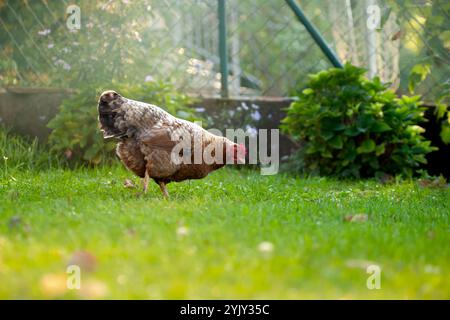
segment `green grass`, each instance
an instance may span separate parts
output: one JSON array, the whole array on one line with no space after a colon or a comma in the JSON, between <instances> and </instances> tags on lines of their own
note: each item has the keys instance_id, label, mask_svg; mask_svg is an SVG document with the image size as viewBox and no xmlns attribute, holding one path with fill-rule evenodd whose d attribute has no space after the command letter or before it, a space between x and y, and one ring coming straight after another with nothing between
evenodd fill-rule
<instances>
[{"instance_id":1,"label":"green grass","mask_svg":"<svg viewBox=\"0 0 450 320\"><path fill-rule=\"evenodd\" d=\"M449 230L450 192L448 188L422 188L414 181L383 185L373 181L345 182L324 179L300 179L282 175L262 176L253 171L223 169L202 180L169 185L170 201L163 200L155 183L146 196L136 196L138 190L125 188L122 181L133 176L119 166L95 169L58 169L3 172L0 185L0 298L170 298L244 298L279 299L316 298L446 298L450 298L450 272ZM66 285L66 269L80 250L88 252L91 258L78 258L81 269L81 290L67 290ZM382 269L380 290L367 290L366 266L377 263ZM346 221L345 215L367 214L367 221L354 222ZM272 252L261 252L258 247L263 240L273 244ZM188 235L176 234L181 226L188 229Z\"/></svg>"},{"instance_id":2,"label":"green grass","mask_svg":"<svg viewBox=\"0 0 450 320\"><path fill-rule=\"evenodd\" d=\"M49 155L48 150L43 144L39 144L37 138L24 137L13 133L7 128L0 125L0 177L8 173L8 171L20 169L23 170L32 170L61 167L66 162L61 159Z\"/></svg>"}]
</instances>

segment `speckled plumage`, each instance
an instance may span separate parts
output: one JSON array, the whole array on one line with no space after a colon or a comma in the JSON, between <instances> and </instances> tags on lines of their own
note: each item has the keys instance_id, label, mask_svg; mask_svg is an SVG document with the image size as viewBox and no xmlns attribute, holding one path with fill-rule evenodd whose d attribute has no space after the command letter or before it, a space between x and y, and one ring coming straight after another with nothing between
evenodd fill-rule
<instances>
[{"instance_id":1,"label":"speckled plumage","mask_svg":"<svg viewBox=\"0 0 450 320\"><path fill-rule=\"evenodd\" d=\"M106 91L101 96L98 103L99 121L105 138L114 137L120 139L116 152L118 156L127 168L144 179L147 175L159 184L166 196L165 184L174 181L182 181L188 179L199 179L205 177L209 173L224 166L227 148L235 149L237 145L226 138L214 135L193 123L173 116L157 106L125 98L113 91ZM194 164L194 143L198 143L202 150L208 146L223 150L223 159L217 163L208 164L203 161L198 164ZM177 163L171 160L171 152L176 145L184 141L191 144L186 148L191 154L192 163Z\"/></svg>"}]
</instances>

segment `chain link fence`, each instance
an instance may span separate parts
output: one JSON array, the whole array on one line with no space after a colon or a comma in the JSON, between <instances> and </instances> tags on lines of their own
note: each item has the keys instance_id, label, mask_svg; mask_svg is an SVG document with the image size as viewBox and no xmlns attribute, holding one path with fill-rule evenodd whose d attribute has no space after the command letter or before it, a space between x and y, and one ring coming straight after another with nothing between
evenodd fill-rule
<instances>
[{"instance_id":1,"label":"chain link fence","mask_svg":"<svg viewBox=\"0 0 450 320\"><path fill-rule=\"evenodd\" d=\"M100 86L112 83L139 83L147 81L168 81L184 92L196 95L215 96L220 95L221 83L218 0L142 0L138 1L120 0L111 1L21 0L0 0L0 86L47 87L78 88L84 85ZM369 77L377 75L401 94L416 84L415 88L428 102L437 99L444 84L449 82L450 60L449 2L442 0L397 0L297 0L296 2L343 63L348 62L367 68ZM287 2L282 0L225 0L225 10L228 75L228 89L230 96L288 96L304 85L308 74L326 69L332 65L302 24L297 19Z\"/></svg>"}]
</instances>

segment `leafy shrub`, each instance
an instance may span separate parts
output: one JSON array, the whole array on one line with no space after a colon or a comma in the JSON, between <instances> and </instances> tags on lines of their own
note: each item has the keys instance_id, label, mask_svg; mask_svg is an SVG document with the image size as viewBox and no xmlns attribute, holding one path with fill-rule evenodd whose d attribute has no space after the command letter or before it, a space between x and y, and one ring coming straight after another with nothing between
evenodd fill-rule
<instances>
[{"instance_id":1,"label":"leafy shrub","mask_svg":"<svg viewBox=\"0 0 450 320\"><path fill-rule=\"evenodd\" d=\"M450 107L446 101L450 100L450 79L445 82L445 83L441 85L442 90L435 101L436 105L436 116L438 121L441 121L441 131L440 136L442 140L445 144L450 144Z\"/></svg>"},{"instance_id":2,"label":"leafy shrub","mask_svg":"<svg viewBox=\"0 0 450 320\"><path fill-rule=\"evenodd\" d=\"M435 85L433 89L435 100L434 98L436 120L440 123L441 128L440 136L442 141L446 144L450 144L450 108L448 104L450 97L450 79L447 79L445 82ZM409 85L408 87L411 94L415 92L416 86L424 82L427 78L432 72L430 64L421 62L423 63L416 64L412 69L409 78Z\"/></svg>"},{"instance_id":3,"label":"leafy shrub","mask_svg":"<svg viewBox=\"0 0 450 320\"><path fill-rule=\"evenodd\" d=\"M283 130L302 143L302 148L293 160L298 170L308 173L317 173L321 175L336 175L342 177L368 177L399 174L405 176L411 176L421 163L426 163L425 155L436 148L430 146L430 142L425 140L421 134L425 130L417 124L424 121L423 110L420 106L419 96L397 98L393 92L387 89L388 85L382 84L378 78L370 80L364 77L365 70L348 64L342 69L332 69L311 75L307 88L298 94L298 100L292 103L282 124Z\"/></svg>"},{"instance_id":4,"label":"leafy shrub","mask_svg":"<svg viewBox=\"0 0 450 320\"><path fill-rule=\"evenodd\" d=\"M58 114L49 122L48 127L53 130L49 138L49 142L52 147L52 151L76 161L86 161L92 164L98 164L112 156L117 142L113 140L105 141L99 129L97 109L97 103L99 96L103 90L113 88L122 95L132 99L154 104L159 106L172 114L188 120L196 120L193 109L189 108L188 105L193 102L191 98L183 94L179 93L170 85L160 82L148 82L138 86L129 86L112 84L108 87L102 86L102 88L90 87L86 87L80 90L79 93L63 101Z\"/></svg>"}]
</instances>

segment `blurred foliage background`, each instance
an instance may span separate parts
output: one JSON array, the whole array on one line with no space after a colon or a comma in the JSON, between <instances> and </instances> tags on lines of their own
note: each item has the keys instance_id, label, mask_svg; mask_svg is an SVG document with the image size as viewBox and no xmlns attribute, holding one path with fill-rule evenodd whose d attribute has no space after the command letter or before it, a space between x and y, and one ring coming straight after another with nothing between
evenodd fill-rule
<instances>
[{"instance_id":1,"label":"blurred foliage background","mask_svg":"<svg viewBox=\"0 0 450 320\"><path fill-rule=\"evenodd\" d=\"M137 84L147 81L158 80L170 82L178 89L191 94L218 95L220 86L218 39L217 1L186 0L94 1L0 0L0 86L45 86L75 88L88 84L101 84L112 79L119 83ZM443 86L449 84L450 2L443 0L333 0L297 1L343 62L350 62L356 66L370 68L372 75L377 74L383 82L392 82L392 88L403 94L411 90L424 96L424 100L430 102L445 100ZM231 96L286 96L305 85L308 74L328 68L330 64L283 0L227 0L228 46L230 76L229 83ZM79 30L70 30L66 24L71 15L65 12L69 4L79 5L81 13L81 25ZM379 6L380 18L373 38L367 25L371 15L367 8L370 4Z\"/></svg>"}]
</instances>

